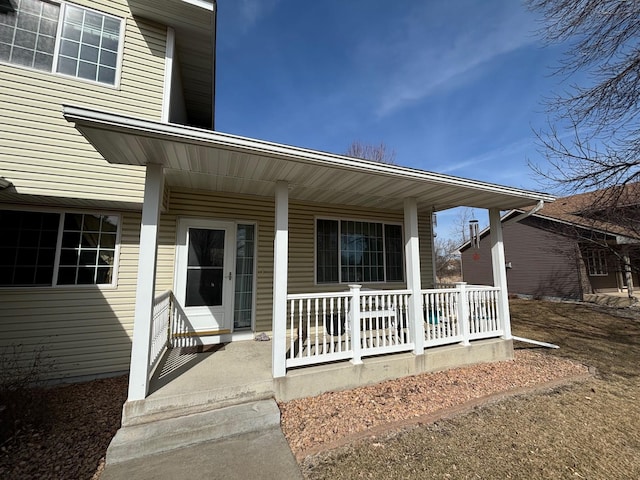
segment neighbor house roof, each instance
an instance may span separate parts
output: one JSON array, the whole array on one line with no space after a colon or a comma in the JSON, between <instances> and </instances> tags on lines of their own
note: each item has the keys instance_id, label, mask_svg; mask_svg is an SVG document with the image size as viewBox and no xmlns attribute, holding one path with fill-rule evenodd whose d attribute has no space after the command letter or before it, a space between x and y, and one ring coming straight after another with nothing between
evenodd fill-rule
<instances>
[{"instance_id":1,"label":"neighbor house roof","mask_svg":"<svg viewBox=\"0 0 640 480\"><path fill-rule=\"evenodd\" d=\"M411 168L368 161L355 158L196 128L130 117L87 109L65 106L62 112L109 163L131 165L162 164L165 168L165 179L170 186L267 196L274 196L276 181L286 181L289 185L289 199L302 201L360 206L368 208L402 209L404 198L415 198L420 207L437 211L459 206L506 210L523 207L533 202L551 202L555 198L548 194L472 180Z\"/></svg>"},{"instance_id":2,"label":"neighbor house roof","mask_svg":"<svg viewBox=\"0 0 640 480\"><path fill-rule=\"evenodd\" d=\"M598 190L558 198L552 203L545 203L543 208L535 212L532 216L577 227L607 235L630 239L638 239L638 230L615 221L608 221L602 217L594 219L590 214L604 209L609 204L614 203L616 208L635 207L640 205L640 183L634 183L618 187ZM522 208L512 209L503 216L501 222L512 221L535 208L533 204ZM466 242L458 248L461 252L470 246L470 242ZM487 228L480 233L481 238L489 233L491 229Z\"/></svg>"}]
</instances>

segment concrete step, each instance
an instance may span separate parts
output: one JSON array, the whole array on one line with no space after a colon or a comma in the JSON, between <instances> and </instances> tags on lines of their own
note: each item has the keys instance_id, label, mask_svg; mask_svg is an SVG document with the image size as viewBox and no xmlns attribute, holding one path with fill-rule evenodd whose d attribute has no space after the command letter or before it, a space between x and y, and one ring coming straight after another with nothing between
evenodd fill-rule
<instances>
[{"instance_id":1,"label":"concrete step","mask_svg":"<svg viewBox=\"0 0 640 480\"><path fill-rule=\"evenodd\" d=\"M275 393L272 379L261 381L249 381L244 384L237 384L214 387L210 387L205 390L197 391L190 391L180 394L153 394L143 400L133 401L127 401L123 406L122 426L130 426L159 421L222 408L242 403L254 402L273 398Z\"/></svg>"},{"instance_id":2,"label":"concrete step","mask_svg":"<svg viewBox=\"0 0 640 480\"><path fill-rule=\"evenodd\" d=\"M274 399L240 404L202 412L164 419L143 424L124 426L118 431L107 450L106 463L111 465L200 443L227 438L237 435L278 427L280 422L280 412Z\"/></svg>"}]
</instances>

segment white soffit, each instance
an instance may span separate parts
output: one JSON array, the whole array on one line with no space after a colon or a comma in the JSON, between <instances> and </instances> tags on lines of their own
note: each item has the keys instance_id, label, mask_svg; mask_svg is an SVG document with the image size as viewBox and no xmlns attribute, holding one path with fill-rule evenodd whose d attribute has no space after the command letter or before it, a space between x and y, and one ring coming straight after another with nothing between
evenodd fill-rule
<instances>
[{"instance_id":1,"label":"white soffit","mask_svg":"<svg viewBox=\"0 0 640 480\"><path fill-rule=\"evenodd\" d=\"M437 211L459 206L507 210L526 206L541 200L549 203L555 198L547 194L508 187L404 167L361 160L339 155L268 142L190 127L122 116L88 109L65 106L63 113L109 163L144 166L148 163L162 164L165 168L166 181L173 186L247 194L273 196L276 182L281 180L289 182L291 199L303 201L354 205L371 208L402 209L404 198L415 197L421 208L432 208Z\"/></svg>"}]
</instances>

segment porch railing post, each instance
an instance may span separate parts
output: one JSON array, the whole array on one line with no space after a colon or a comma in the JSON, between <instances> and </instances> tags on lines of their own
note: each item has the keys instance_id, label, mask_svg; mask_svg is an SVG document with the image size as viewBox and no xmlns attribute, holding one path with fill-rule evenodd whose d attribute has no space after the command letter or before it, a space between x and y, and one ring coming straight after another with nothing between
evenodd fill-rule
<instances>
[{"instance_id":1,"label":"porch railing post","mask_svg":"<svg viewBox=\"0 0 640 480\"><path fill-rule=\"evenodd\" d=\"M456 282L457 296L457 312L461 333L463 338L462 343L464 345L469 345L470 343L469 339L470 335L469 318L469 303L467 297L466 282Z\"/></svg>"},{"instance_id":2,"label":"porch railing post","mask_svg":"<svg viewBox=\"0 0 640 480\"><path fill-rule=\"evenodd\" d=\"M354 364L359 364L363 363L361 353L361 331L360 308L360 293L361 285L349 285L350 291L352 296L351 299L351 305L349 311L352 340L353 357L352 362Z\"/></svg>"}]
</instances>

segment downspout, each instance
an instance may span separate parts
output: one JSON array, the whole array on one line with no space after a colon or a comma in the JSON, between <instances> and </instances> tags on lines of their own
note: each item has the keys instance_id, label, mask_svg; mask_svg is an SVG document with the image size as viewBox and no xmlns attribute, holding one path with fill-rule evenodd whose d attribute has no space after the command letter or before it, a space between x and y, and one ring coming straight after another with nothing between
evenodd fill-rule
<instances>
[{"instance_id":1,"label":"downspout","mask_svg":"<svg viewBox=\"0 0 640 480\"><path fill-rule=\"evenodd\" d=\"M536 206L534 207L529 211L516 216L503 222L502 221L503 225L506 225L512 223L517 222L526 218L534 214L543 208L544 204L544 200L539 200Z\"/></svg>"}]
</instances>

